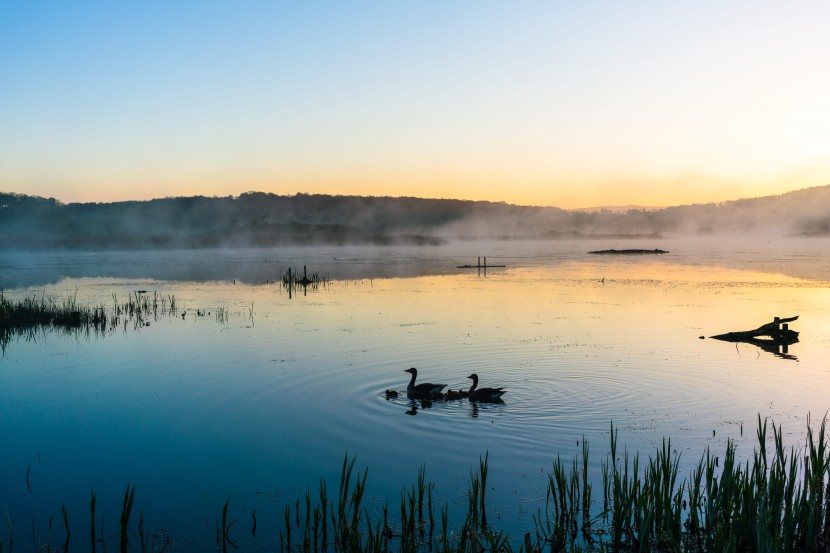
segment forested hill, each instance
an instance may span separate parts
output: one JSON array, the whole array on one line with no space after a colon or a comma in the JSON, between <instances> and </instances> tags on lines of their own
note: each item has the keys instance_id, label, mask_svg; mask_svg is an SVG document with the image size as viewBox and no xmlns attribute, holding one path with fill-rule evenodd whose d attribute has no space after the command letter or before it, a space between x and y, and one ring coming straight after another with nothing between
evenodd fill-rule
<instances>
[{"instance_id":1,"label":"forested hill","mask_svg":"<svg viewBox=\"0 0 830 553\"><path fill-rule=\"evenodd\" d=\"M235 246L267 246L285 244L403 243L428 245L459 237L516 238L540 237L559 238L670 236L689 234L735 234L762 233L782 235L830 235L830 186L806 189L782 195L713 204L701 204L654 209L635 209L623 212L601 211L570 211L552 207L532 207L490 202L434 199L316 195L302 194L287 196L254 192L234 197L182 197L111 203L62 203L58 200L0 192L0 249L106 249L195 248Z\"/></svg>"}]
</instances>

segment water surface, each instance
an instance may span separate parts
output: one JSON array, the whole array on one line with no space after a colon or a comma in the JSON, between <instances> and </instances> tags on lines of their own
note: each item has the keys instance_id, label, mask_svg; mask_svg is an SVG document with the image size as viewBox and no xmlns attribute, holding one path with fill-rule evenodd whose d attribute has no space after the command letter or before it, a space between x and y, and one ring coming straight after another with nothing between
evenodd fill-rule
<instances>
[{"instance_id":1,"label":"water surface","mask_svg":"<svg viewBox=\"0 0 830 553\"><path fill-rule=\"evenodd\" d=\"M728 438L738 441L740 454L750 454L758 415L783 423L788 443L801 444L808 417L820 421L830 407L830 256L826 241L782 240L771 242L663 241L644 244L672 251L664 256L611 257L587 255L588 250L640 246L608 242L464 242L437 248L365 248L62 254L0 257L0 280L7 296L74 294L80 301L108 305L139 290L175 297L179 311L142 327L99 336L47 332L12 340L0 360L0 434L5 445L0 462L0 496L11 520L21 528L42 528L29 542L45 541L50 516L59 536L60 504L66 505L80 541L86 535L89 491L98 493L99 510L112 512L107 532L114 532L125 484L136 484L136 509L144 509L148 528L165 528L175 543L210 548L225 499L249 532L250 510L258 511L260 546L272 547L281 510L325 476L334 489L344 455L356 455L358 468L368 468L372 509L399 502L401 488L413 484L420 466L436 485L436 497L462 512L470 469L489 454L492 519L516 536L544 501L545 474L556 455L570 459L588 439L594 468L606 457L611 422L620 430L620 445L647 455L667 435L680 455L683 475L708 446L722 452ZM421 406L402 398L385 400L384 389L404 390L413 365L422 379L467 388L472 371L481 376L481 384L507 387L504 404L473 404L465 400ZM777 316L794 316L802 338L783 357L751 346L698 338L758 326ZM289 294L277 281L283 270L305 266L332 279L318 290ZM484 271L456 269L481 255L507 268ZM228 315L218 322L217 308Z\"/></svg>"}]
</instances>

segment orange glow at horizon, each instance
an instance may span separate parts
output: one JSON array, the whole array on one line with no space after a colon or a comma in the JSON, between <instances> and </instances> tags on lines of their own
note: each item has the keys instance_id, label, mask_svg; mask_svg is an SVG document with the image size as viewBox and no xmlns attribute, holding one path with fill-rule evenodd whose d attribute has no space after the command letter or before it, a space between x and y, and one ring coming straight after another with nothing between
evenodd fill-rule
<instances>
[{"instance_id":1,"label":"orange glow at horizon","mask_svg":"<svg viewBox=\"0 0 830 553\"><path fill-rule=\"evenodd\" d=\"M277 178L251 174L227 177L200 171L194 176L183 174L176 179L157 176L145 179L133 178L121 185L115 184L121 175L107 175L85 179L85 187L57 186L37 193L65 202L97 202L140 201L173 196L237 196L246 192L261 192L288 195L300 193L336 195L411 197L501 202L519 205L560 207L565 210L607 206L628 206L658 207L727 201L780 194L800 189L830 184L820 171L812 171L789 178L731 181L694 175L661 178L587 177L583 175L535 177L494 171L488 174L457 171L447 175L430 175L427 171L403 173L397 175L355 171L308 174L297 173Z\"/></svg>"},{"instance_id":2,"label":"orange glow at horizon","mask_svg":"<svg viewBox=\"0 0 830 553\"><path fill-rule=\"evenodd\" d=\"M634 205L655 207L759 197L830 184L830 154L827 147L830 39L830 4L803 9L782 2L684 4L635 1L626 5L534 3L519 7L501 2L383 4L360 2L328 6L322 13L301 3L252 3L241 6L209 2L196 26L187 5L153 1L141 6L60 3L45 11L23 3L0 3L0 61L4 82L0 94L0 191L52 197L68 202L106 202L195 195L228 196L250 191L462 199L575 208Z\"/></svg>"}]
</instances>

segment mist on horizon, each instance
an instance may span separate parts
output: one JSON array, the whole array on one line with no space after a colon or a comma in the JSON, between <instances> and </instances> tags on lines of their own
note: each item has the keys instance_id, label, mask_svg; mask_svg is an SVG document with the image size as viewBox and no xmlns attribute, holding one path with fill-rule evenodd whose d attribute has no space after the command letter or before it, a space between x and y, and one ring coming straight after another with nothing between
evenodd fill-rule
<instances>
[{"instance_id":1,"label":"mist on horizon","mask_svg":"<svg viewBox=\"0 0 830 553\"><path fill-rule=\"evenodd\" d=\"M248 193L235 197L178 197L139 202L64 204L54 199L0 193L0 229L4 237L0 250L113 250L186 249L365 244L379 246L405 245L434 246L453 240L486 239L544 239L548 240L605 239L649 240L685 236L830 236L830 186L801 190L786 195L655 209L606 210L592 211L513 205L504 203L410 198L309 195L282 196L264 193Z\"/></svg>"}]
</instances>

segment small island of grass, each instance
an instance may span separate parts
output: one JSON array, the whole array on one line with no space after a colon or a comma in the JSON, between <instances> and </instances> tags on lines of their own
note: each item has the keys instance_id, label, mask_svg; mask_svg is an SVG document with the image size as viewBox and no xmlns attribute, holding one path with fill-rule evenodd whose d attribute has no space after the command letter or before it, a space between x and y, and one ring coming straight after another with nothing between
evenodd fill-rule
<instances>
[{"instance_id":1,"label":"small island of grass","mask_svg":"<svg viewBox=\"0 0 830 553\"><path fill-rule=\"evenodd\" d=\"M609 249L605 250L588 251L589 254L606 255L635 255L658 254L664 254L669 253L668 251L659 249L623 249L619 250L615 249Z\"/></svg>"}]
</instances>

